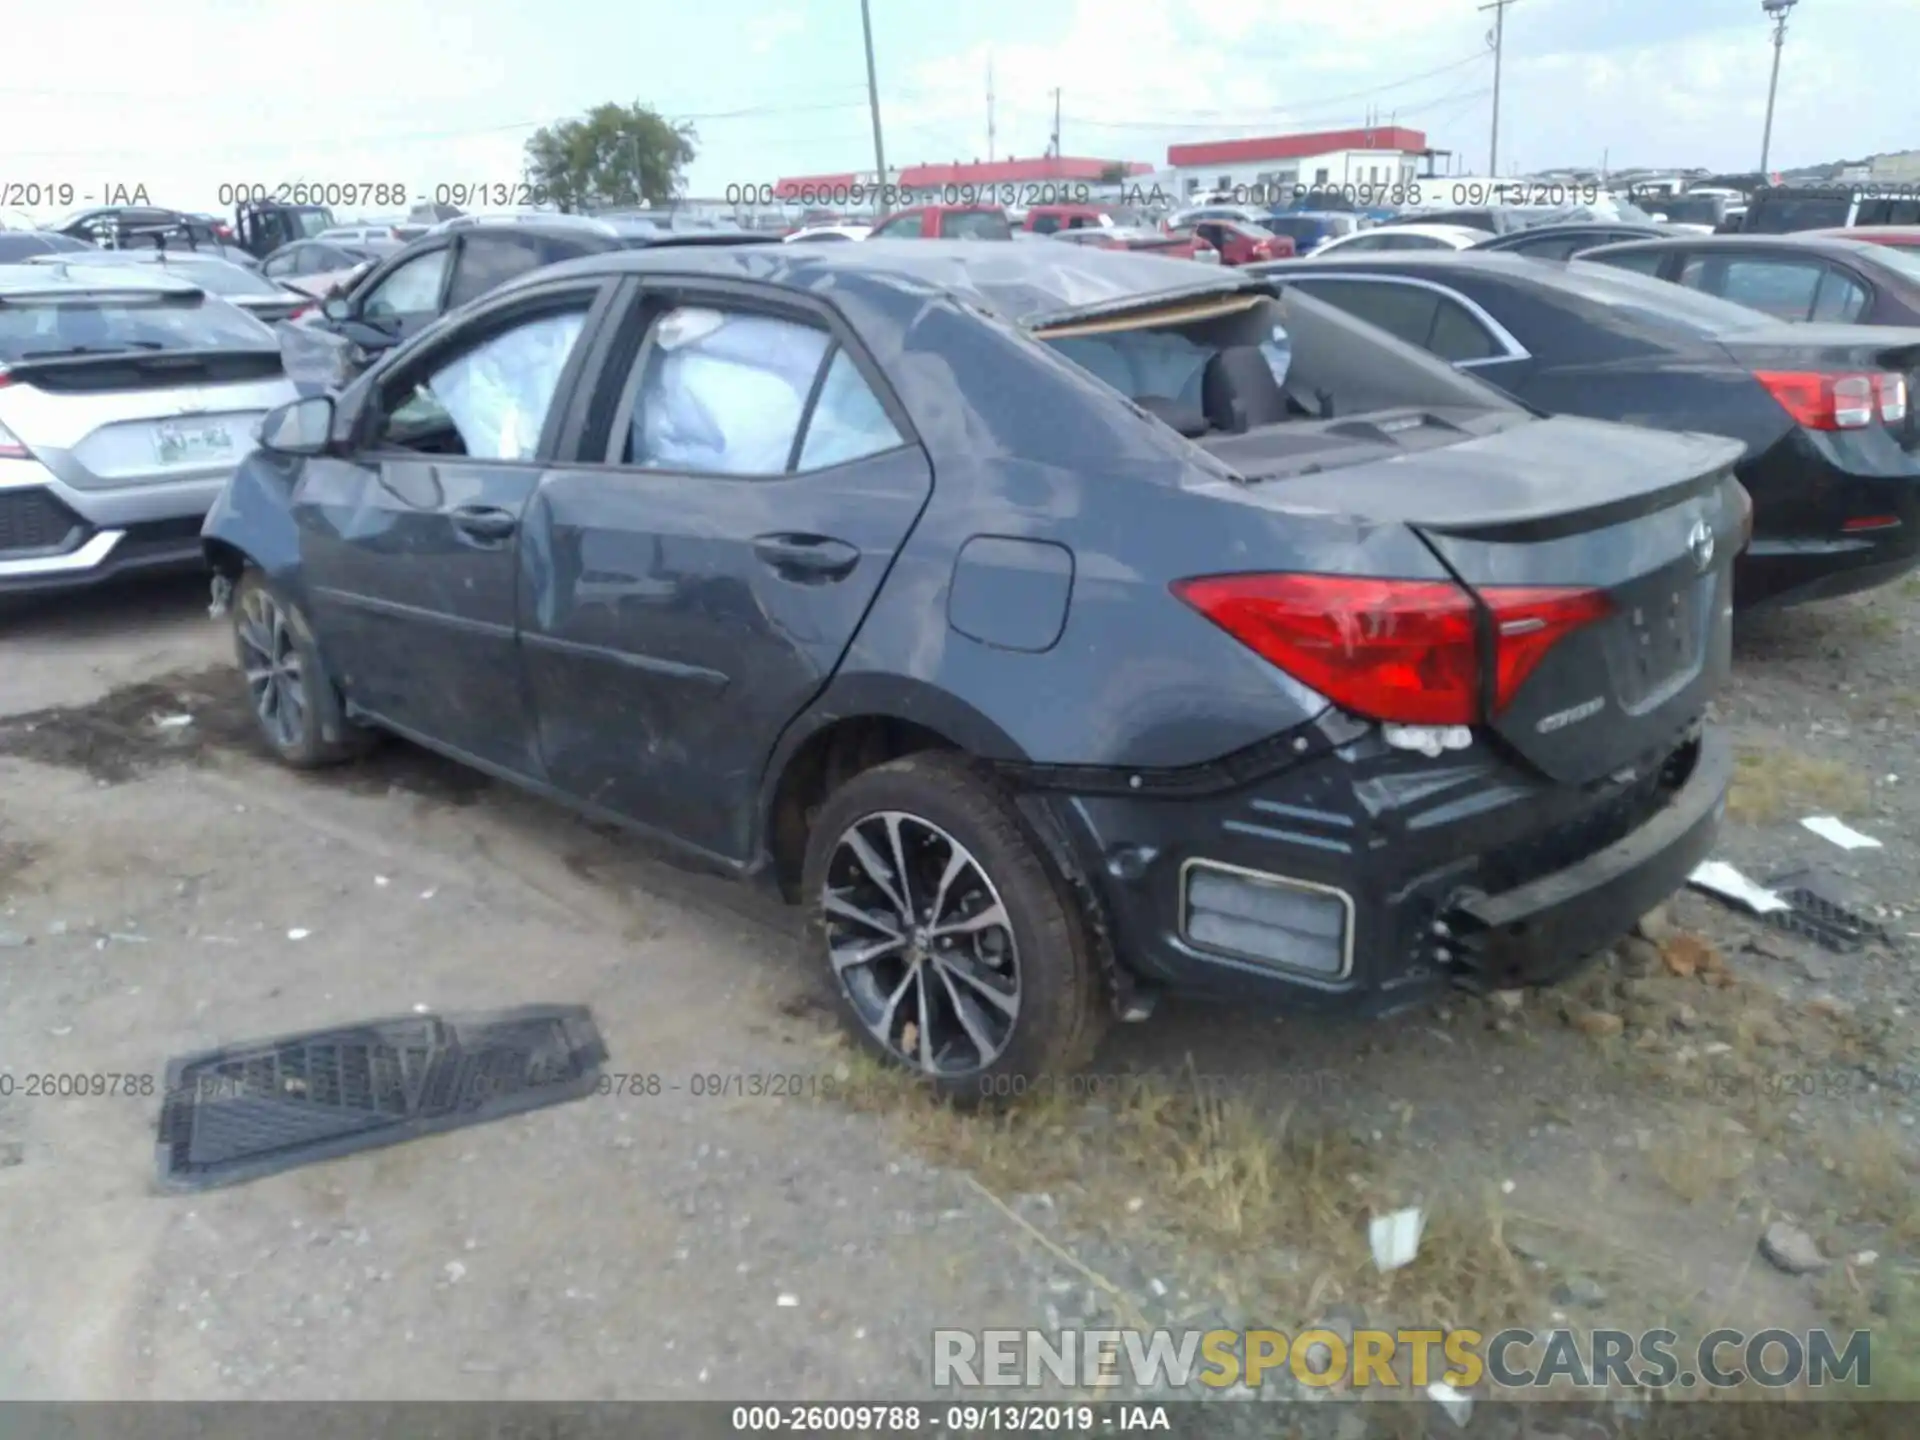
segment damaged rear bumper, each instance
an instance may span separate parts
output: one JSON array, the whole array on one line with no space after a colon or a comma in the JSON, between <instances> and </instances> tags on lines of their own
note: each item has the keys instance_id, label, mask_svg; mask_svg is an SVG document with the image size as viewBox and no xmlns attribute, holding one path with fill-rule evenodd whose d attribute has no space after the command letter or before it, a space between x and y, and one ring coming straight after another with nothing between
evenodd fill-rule
<instances>
[{"instance_id":1,"label":"damaged rear bumper","mask_svg":"<svg viewBox=\"0 0 1920 1440\"><path fill-rule=\"evenodd\" d=\"M1550 983L1562 978L1591 948L1594 936L1617 937L1631 923L1681 887L1692 870L1711 853L1723 816L1734 765L1731 748L1717 732L1707 732L1698 740L1690 774L1661 809L1629 835L1580 861L1499 894L1462 897L1448 915L1464 979L1494 988Z\"/></svg>"},{"instance_id":2,"label":"damaged rear bumper","mask_svg":"<svg viewBox=\"0 0 1920 1440\"><path fill-rule=\"evenodd\" d=\"M1555 982L1628 932L1638 918L1677 889L1715 843L1731 775L1731 752L1718 734L1689 727L1651 749L1642 762L1584 788L1551 783L1489 743L1433 759L1388 748L1371 729L1285 738L1268 767L1207 776L1114 777L1112 785L1090 785L1087 776L1022 776L1022 807L1076 883L1128 1003L1131 986L1234 1002L1382 1013L1403 1008L1446 986L1495 988Z\"/></svg>"}]
</instances>

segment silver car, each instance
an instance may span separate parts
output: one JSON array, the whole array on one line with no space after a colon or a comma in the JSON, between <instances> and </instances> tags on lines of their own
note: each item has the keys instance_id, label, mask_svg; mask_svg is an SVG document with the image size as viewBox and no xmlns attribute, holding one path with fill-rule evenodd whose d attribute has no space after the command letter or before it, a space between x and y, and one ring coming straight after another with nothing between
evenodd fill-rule
<instances>
[{"instance_id":1,"label":"silver car","mask_svg":"<svg viewBox=\"0 0 1920 1440\"><path fill-rule=\"evenodd\" d=\"M92 263L0 266L0 595L77 587L129 572L201 564L200 524L226 479L254 445L257 422L270 409L295 397L270 327L158 267Z\"/></svg>"},{"instance_id":2,"label":"silver car","mask_svg":"<svg viewBox=\"0 0 1920 1440\"><path fill-rule=\"evenodd\" d=\"M43 264L103 263L147 266L176 277L242 309L269 324L292 317L314 306L314 297L293 290L257 270L247 268L216 256L186 251L147 249L123 249L92 252L81 258L69 253L35 257L28 263Z\"/></svg>"}]
</instances>

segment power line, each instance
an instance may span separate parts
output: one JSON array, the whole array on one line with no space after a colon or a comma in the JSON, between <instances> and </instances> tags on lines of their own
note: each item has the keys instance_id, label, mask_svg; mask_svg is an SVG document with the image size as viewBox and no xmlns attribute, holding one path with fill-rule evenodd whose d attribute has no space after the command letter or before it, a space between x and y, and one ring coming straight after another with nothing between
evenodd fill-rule
<instances>
[{"instance_id":1,"label":"power line","mask_svg":"<svg viewBox=\"0 0 1920 1440\"><path fill-rule=\"evenodd\" d=\"M1329 123L1345 117L1332 114L1302 116L1296 113L1261 120L1217 121L1204 124L1192 122L1168 122L1145 120L1105 121L1074 114L1075 123L1098 129L1159 132L1174 131L1197 131L1216 132L1223 128L1252 128L1280 123L1303 124ZM1490 93L1490 87L1482 85L1468 90L1456 90L1433 98L1395 107L1392 114L1395 119L1402 115L1419 115L1433 108L1464 97L1478 98Z\"/></svg>"}]
</instances>

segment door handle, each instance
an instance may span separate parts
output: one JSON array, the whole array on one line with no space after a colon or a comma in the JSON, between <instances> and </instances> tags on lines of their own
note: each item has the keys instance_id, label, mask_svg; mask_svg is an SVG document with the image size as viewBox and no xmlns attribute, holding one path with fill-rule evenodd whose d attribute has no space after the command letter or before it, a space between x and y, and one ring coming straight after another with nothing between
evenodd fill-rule
<instances>
[{"instance_id":1,"label":"door handle","mask_svg":"<svg viewBox=\"0 0 1920 1440\"><path fill-rule=\"evenodd\" d=\"M461 531L474 539L490 541L503 540L512 536L517 529L518 519L511 511L498 507L475 505L457 507L451 513L452 522Z\"/></svg>"},{"instance_id":2,"label":"door handle","mask_svg":"<svg viewBox=\"0 0 1920 1440\"><path fill-rule=\"evenodd\" d=\"M765 564L783 578L799 583L821 583L840 580L852 572L862 554L857 547L835 538L808 534L783 533L757 537L753 543L755 552Z\"/></svg>"}]
</instances>

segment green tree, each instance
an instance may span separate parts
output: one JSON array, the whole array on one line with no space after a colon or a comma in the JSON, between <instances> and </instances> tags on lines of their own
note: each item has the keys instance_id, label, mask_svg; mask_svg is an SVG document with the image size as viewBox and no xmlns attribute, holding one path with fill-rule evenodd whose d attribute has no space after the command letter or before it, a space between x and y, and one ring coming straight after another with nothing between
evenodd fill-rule
<instances>
[{"instance_id":1,"label":"green tree","mask_svg":"<svg viewBox=\"0 0 1920 1440\"><path fill-rule=\"evenodd\" d=\"M644 201L657 204L671 199L679 188L682 170L695 158L697 136L691 124L670 122L651 107L635 102L631 107L609 102L595 107L584 116L540 128L525 144L524 161L526 182L564 211L577 213L599 208L636 206Z\"/></svg>"},{"instance_id":2,"label":"green tree","mask_svg":"<svg viewBox=\"0 0 1920 1440\"><path fill-rule=\"evenodd\" d=\"M1099 177L1100 183L1122 183L1130 178L1128 167L1123 163L1116 162L1103 167Z\"/></svg>"}]
</instances>

